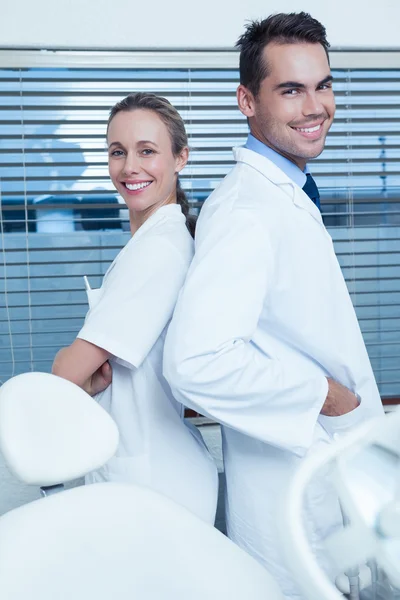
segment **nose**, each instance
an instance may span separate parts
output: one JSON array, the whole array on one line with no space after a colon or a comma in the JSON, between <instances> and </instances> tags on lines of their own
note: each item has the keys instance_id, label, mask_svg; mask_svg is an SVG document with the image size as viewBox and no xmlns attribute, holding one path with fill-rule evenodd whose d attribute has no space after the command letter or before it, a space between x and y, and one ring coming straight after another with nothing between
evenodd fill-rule
<instances>
[{"instance_id":1,"label":"nose","mask_svg":"<svg viewBox=\"0 0 400 600\"><path fill-rule=\"evenodd\" d=\"M125 176L129 176L133 174L136 174L140 172L140 160L135 153L131 152L129 152L126 156L125 162L124 163L123 172Z\"/></svg>"},{"instance_id":2,"label":"nose","mask_svg":"<svg viewBox=\"0 0 400 600\"><path fill-rule=\"evenodd\" d=\"M303 105L303 114L306 116L313 116L311 115L320 116L326 112L317 92L313 91L307 93Z\"/></svg>"}]
</instances>

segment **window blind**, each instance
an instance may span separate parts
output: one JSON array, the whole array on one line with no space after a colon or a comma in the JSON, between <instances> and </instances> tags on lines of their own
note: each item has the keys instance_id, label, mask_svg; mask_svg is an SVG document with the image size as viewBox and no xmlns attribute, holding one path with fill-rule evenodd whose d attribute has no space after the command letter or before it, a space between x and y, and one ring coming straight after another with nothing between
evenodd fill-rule
<instances>
[{"instance_id":1,"label":"window blind","mask_svg":"<svg viewBox=\"0 0 400 600\"><path fill-rule=\"evenodd\" d=\"M199 211L204 200L233 165L231 147L245 143L248 130L246 121L237 108L235 95L238 79L235 53L199 53L189 66L186 53L175 53L170 63L158 65L155 51L149 64L132 51L119 68L116 59L104 61L82 52L79 66L66 55L52 67L50 57L28 60L0 55L0 162L2 253L0 276L2 303L0 307L0 379L32 369L49 370L57 349L73 340L88 309L81 275L88 274L92 287L100 286L102 274L129 236L126 212L108 177L105 132L110 106L132 91L151 91L168 98L184 118L191 148L190 160L181 177L182 186L187 191L194 213ZM309 164L320 189L324 221L334 241L337 254L352 297L382 395L386 397L400 397L400 62L392 52L386 69L385 52L366 60L346 58L333 52L332 65L337 112L323 155Z\"/></svg>"}]
</instances>

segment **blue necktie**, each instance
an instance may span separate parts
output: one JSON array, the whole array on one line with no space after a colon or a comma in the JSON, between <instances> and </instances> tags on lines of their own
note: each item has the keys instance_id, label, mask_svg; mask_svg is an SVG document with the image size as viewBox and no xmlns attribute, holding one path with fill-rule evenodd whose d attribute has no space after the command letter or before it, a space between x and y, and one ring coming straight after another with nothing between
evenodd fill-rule
<instances>
[{"instance_id":1,"label":"blue necktie","mask_svg":"<svg viewBox=\"0 0 400 600\"><path fill-rule=\"evenodd\" d=\"M317 207L320 211L320 198L318 188L313 178L310 173L306 173L307 178L306 182L302 189L307 194Z\"/></svg>"}]
</instances>

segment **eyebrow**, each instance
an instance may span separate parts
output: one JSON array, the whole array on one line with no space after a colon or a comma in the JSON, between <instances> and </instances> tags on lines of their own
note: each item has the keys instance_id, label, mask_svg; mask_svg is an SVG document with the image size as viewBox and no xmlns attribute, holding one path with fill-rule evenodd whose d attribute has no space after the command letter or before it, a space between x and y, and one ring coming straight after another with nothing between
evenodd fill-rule
<instances>
[{"instance_id":1,"label":"eyebrow","mask_svg":"<svg viewBox=\"0 0 400 600\"><path fill-rule=\"evenodd\" d=\"M137 145L150 144L157 147L157 144L154 142L150 140L141 140L137 142ZM116 146L125 147L123 146L125 145L118 141L115 141L110 144L108 148L113 148L111 147Z\"/></svg>"},{"instance_id":2,"label":"eyebrow","mask_svg":"<svg viewBox=\"0 0 400 600\"><path fill-rule=\"evenodd\" d=\"M114 146L123 146L120 142L116 141L117 142L112 142L109 146L108 148L110 149L111 148Z\"/></svg>"},{"instance_id":3,"label":"eyebrow","mask_svg":"<svg viewBox=\"0 0 400 600\"><path fill-rule=\"evenodd\" d=\"M150 140L141 140L137 142L137 145L142 144L153 144L151 145L156 146L158 145L154 142Z\"/></svg>"},{"instance_id":4,"label":"eyebrow","mask_svg":"<svg viewBox=\"0 0 400 600\"><path fill-rule=\"evenodd\" d=\"M297 88L298 89L305 89L305 84L299 82L293 81L287 81L281 83L276 86L275 86L274 90L285 89ZM333 81L333 75L329 75L319 82L318 83L316 87L318 87L322 85Z\"/></svg>"}]
</instances>

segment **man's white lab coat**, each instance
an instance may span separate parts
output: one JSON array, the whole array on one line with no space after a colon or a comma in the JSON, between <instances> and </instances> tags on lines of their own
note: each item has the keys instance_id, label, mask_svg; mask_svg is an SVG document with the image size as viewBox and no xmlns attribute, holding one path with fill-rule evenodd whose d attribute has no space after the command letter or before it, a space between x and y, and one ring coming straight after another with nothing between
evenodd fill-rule
<instances>
[{"instance_id":1,"label":"man's white lab coat","mask_svg":"<svg viewBox=\"0 0 400 600\"><path fill-rule=\"evenodd\" d=\"M320 212L304 192L268 159L248 149L239 148L234 150L237 164L204 204L197 226L195 253L168 332L164 353L164 373L177 399L223 424L223 444L227 489L226 507L228 534L236 542L263 563L278 580L286 597L300 598L287 570L279 547L277 525L280 500L293 471L303 457L364 420L382 413L381 401L354 310L334 250L331 238L323 225ZM325 477L321 477L310 490L307 512L310 540L322 563L329 568L322 551L321 538L341 520L338 505ZM319 415L328 391L327 375L360 395L361 403L353 412L337 418Z\"/></svg>"}]
</instances>

